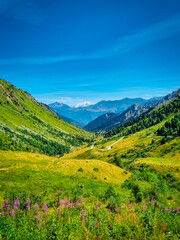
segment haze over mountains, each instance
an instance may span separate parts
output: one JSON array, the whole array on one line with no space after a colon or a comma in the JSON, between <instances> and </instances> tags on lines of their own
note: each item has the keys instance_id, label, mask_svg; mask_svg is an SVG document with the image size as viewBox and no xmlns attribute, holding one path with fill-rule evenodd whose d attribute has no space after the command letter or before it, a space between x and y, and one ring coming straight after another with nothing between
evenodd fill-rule
<instances>
[{"instance_id":1,"label":"haze over mountains","mask_svg":"<svg viewBox=\"0 0 180 240\"><path fill-rule=\"evenodd\" d=\"M83 107L71 107L65 104L56 102L48 105L51 108L57 113L58 113L65 121L67 117L72 125L74 121L78 122L73 125L80 126L84 126L95 119L96 118L104 114L109 113L121 113L134 104L142 104L150 102L161 99L161 97L156 97L158 98L152 98L147 100L142 98L125 98L121 100L111 100L107 101L103 100L93 105L91 105Z\"/></svg>"}]
</instances>

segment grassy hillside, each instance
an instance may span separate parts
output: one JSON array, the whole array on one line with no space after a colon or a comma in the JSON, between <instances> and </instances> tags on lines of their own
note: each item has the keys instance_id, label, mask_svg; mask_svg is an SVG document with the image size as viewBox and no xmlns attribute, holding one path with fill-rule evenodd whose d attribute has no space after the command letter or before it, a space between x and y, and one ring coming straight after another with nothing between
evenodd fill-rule
<instances>
[{"instance_id":1,"label":"grassy hillside","mask_svg":"<svg viewBox=\"0 0 180 240\"><path fill-rule=\"evenodd\" d=\"M144 119L142 116L137 119L130 122L126 129L124 125L122 125L122 133L118 129L118 134L107 138L98 138L93 147L91 146L84 149L80 149L62 158L77 159L81 160L84 159L96 159L108 162L122 168L131 173L131 177L123 184L123 187L132 191L133 196L139 201L143 201L145 199L155 198L161 202L165 202L169 204L173 204L177 205L180 204L180 185L179 181L180 177L179 173L180 171L180 149L179 126L179 99L175 99L175 100L155 109L147 114L144 114ZM135 188L139 189L137 193L133 192ZM127 134L122 140L121 138L126 133Z\"/></svg>"},{"instance_id":2,"label":"grassy hillside","mask_svg":"<svg viewBox=\"0 0 180 240\"><path fill-rule=\"evenodd\" d=\"M180 149L179 126L179 110L180 103L178 98L152 110L108 133L104 137L99 135L95 141L91 142L92 135L68 124L59 118L45 106L35 101L30 95L1 80L0 124L1 128L0 135L0 202L2 206L0 212L0 238L5 239L144 239L180 239L179 217L180 193ZM37 152L43 152L50 155L58 155L55 157L44 155ZM70 153L65 153L71 149Z\"/></svg>"},{"instance_id":3,"label":"grassy hillside","mask_svg":"<svg viewBox=\"0 0 180 240\"><path fill-rule=\"evenodd\" d=\"M7 82L1 79L0 82L0 149L7 150L29 151L40 152L51 155L63 154L64 152L68 152L71 148L91 139L93 135L87 132L73 126L67 123L61 119L54 113L48 109L45 105L39 103L28 93L22 90L18 89L14 86Z\"/></svg>"}]
</instances>

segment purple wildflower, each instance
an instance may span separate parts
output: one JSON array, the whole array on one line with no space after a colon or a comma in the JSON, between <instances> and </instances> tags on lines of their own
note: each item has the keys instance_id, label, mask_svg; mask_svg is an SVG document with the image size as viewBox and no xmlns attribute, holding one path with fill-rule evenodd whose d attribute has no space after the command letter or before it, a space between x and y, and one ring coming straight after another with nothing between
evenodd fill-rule
<instances>
[{"instance_id":1,"label":"purple wildflower","mask_svg":"<svg viewBox=\"0 0 180 240\"><path fill-rule=\"evenodd\" d=\"M8 203L9 203L7 199L5 199L5 204L8 205Z\"/></svg>"},{"instance_id":2,"label":"purple wildflower","mask_svg":"<svg viewBox=\"0 0 180 240\"><path fill-rule=\"evenodd\" d=\"M5 217L5 214L3 210L2 212L2 216Z\"/></svg>"},{"instance_id":3,"label":"purple wildflower","mask_svg":"<svg viewBox=\"0 0 180 240\"><path fill-rule=\"evenodd\" d=\"M61 205L58 209L58 211L61 211L62 210L62 206Z\"/></svg>"},{"instance_id":4,"label":"purple wildflower","mask_svg":"<svg viewBox=\"0 0 180 240\"><path fill-rule=\"evenodd\" d=\"M117 212L119 212L119 208L117 206L116 211Z\"/></svg>"},{"instance_id":5,"label":"purple wildflower","mask_svg":"<svg viewBox=\"0 0 180 240\"><path fill-rule=\"evenodd\" d=\"M118 219L120 219L120 214L118 214Z\"/></svg>"},{"instance_id":6,"label":"purple wildflower","mask_svg":"<svg viewBox=\"0 0 180 240\"><path fill-rule=\"evenodd\" d=\"M20 206L20 202L18 197L15 201L17 206Z\"/></svg>"},{"instance_id":7,"label":"purple wildflower","mask_svg":"<svg viewBox=\"0 0 180 240\"><path fill-rule=\"evenodd\" d=\"M83 200L82 196L79 201L80 202L84 201Z\"/></svg>"},{"instance_id":8,"label":"purple wildflower","mask_svg":"<svg viewBox=\"0 0 180 240\"><path fill-rule=\"evenodd\" d=\"M5 204L4 203L1 207L1 209L5 208Z\"/></svg>"},{"instance_id":9,"label":"purple wildflower","mask_svg":"<svg viewBox=\"0 0 180 240\"><path fill-rule=\"evenodd\" d=\"M30 199L28 198L26 203L29 204L30 204Z\"/></svg>"},{"instance_id":10,"label":"purple wildflower","mask_svg":"<svg viewBox=\"0 0 180 240\"><path fill-rule=\"evenodd\" d=\"M86 210L85 209L81 211L81 212L82 217L85 213L86 215Z\"/></svg>"},{"instance_id":11,"label":"purple wildflower","mask_svg":"<svg viewBox=\"0 0 180 240\"><path fill-rule=\"evenodd\" d=\"M167 211L170 209L166 208L163 210Z\"/></svg>"},{"instance_id":12,"label":"purple wildflower","mask_svg":"<svg viewBox=\"0 0 180 240\"><path fill-rule=\"evenodd\" d=\"M145 212L146 206L147 208L146 203L144 203L143 208L143 212Z\"/></svg>"},{"instance_id":13,"label":"purple wildflower","mask_svg":"<svg viewBox=\"0 0 180 240\"><path fill-rule=\"evenodd\" d=\"M13 209L10 213L11 217L15 218L14 217L15 215L15 211Z\"/></svg>"},{"instance_id":14,"label":"purple wildflower","mask_svg":"<svg viewBox=\"0 0 180 240\"><path fill-rule=\"evenodd\" d=\"M44 209L47 213L48 209L47 204L45 201L44 205Z\"/></svg>"},{"instance_id":15,"label":"purple wildflower","mask_svg":"<svg viewBox=\"0 0 180 240\"><path fill-rule=\"evenodd\" d=\"M72 201L70 208L75 208L74 203Z\"/></svg>"},{"instance_id":16,"label":"purple wildflower","mask_svg":"<svg viewBox=\"0 0 180 240\"><path fill-rule=\"evenodd\" d=\"M130 203L130 209L133 210L133 203Z\"/></svg>"},{"instance_id":17,"label":"purple wildflower","mask_svg":"<svg viewBox=\"0 0 180 240\"><path fill-rule=\"evenodd\" d=\"M30 199L28 198L26 203L28 204L26 206L27 210L30 210Z\"/></svg>"},{"instance_id":18,"label":"purple wildflower","mask_svg":"<svg viewBox=\"0 0 180 240\"><path fill-rule=\"evenodd\" d=\"M98 228L98 226L96 225L93 226L96 228Z\"/></svg>"},{"instance_id":19,"label":"purple wildflower","mask_svg":"<svg viewBox=\"0 0 180 240\"><path fill-rule=\"evenodd\" d=\"M60 205L63 205L64 203L64 201L62 200L60 200Z\"/></svg>"},{"instance_id":20,"label":"purple wildflower","mask_svg":"<svg viewBox=\"0 0 180 240\"><path fill-rule=\"evenodd\" d=\"M153 198L151 201L151 203L154 207L155 206L155 202Z\"/></svg>"},{"instance_id":21,"label":"purple wildflower","mask_svg":"<svg viewBox=\"0 0 180 240\"><path fill-rule=\"evenodd\" d=\"M78 200L76 203L76 206L80 206L80 204Z\"/></svg>"},{"instance_id":22,"label":"purple wildflower","mask_svg":"<svg viewBox=\"0 0 180 240\"><path fill-rule=\"evenodd\" d=\"M35 210L39 210L39 207L37 203L35 203Z\"/></svg>"}]
</instances>

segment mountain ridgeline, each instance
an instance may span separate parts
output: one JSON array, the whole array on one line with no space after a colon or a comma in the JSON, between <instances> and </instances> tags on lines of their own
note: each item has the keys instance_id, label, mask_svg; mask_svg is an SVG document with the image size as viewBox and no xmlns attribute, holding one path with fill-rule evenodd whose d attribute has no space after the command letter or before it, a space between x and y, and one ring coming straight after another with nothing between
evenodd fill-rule
<instances>
[{"instance_id":1,"label":"mountain ridgeline","mask_svg":"<svg viewBox=\"0 0 180 240\"><path fill-rule=\"evenodd\" d=\"M91 105L83 107L79 107L75 108L76 107L71 107L65 104L56 102L48 105L51 108L61 116L63 116L72 120L80 123L86 125L90 122L94 120L96 118L104 114L109 113L121 113L125 111L126 109L134 104L139 104L148 103L149 101L153 101L157 99L158 98L154 98L147 100L140 98L136 98L132 99L128 98L123 98L125 99L119 100L105 101L103 100L93 105Z\"/></svg>"},{"instance_id":2,"label":"mountain ridgeline","mask_svg":"<svg viewBox=\"0 0 180 240\"><path fill-rule=\"evenodd\" d=\"M89 142L93 135L68 123L63 120L51 109L46 105L38 102L28 93L22 90L17 88L8 82L0 79L0 149L5 150L37 152L43 153L49 155L61 155L69 151L72 147L80 145L84 142Z\"/></svg>"},{"instance_id":3,"label":"mountain ridgeline","mask_svg":"<svg viewBox=\"0 0 180 240\"><path fill-rule=\"evenodd\" d=\"M144 113L138 117L123 124L116 128L111 130L105 134L105 137L111 137L118 134L118 136L126 136L132 134L160 123L164 121L163 126L157 130L157 134L161 136L166 136L164 137L170 136L170 140L171 139L175 137L180 136L180 93L178 90L177 93L176 98L174 98L159 106Z\"/></svg>"},{"instance_id":4,"label":"mountain ridgeline","mask_svg":"<svg viewBox=\"0 0 180 240\"><path fill-rule=\"evenodd\" d=\"M168 95L159 99L151 99L147 102L142 104L134 104L127 109L122 113L114 114L113 117L109 118L108 119L106 114L105 114L96 119L85 126L84 129L88 130L89 131L107 131L117 127L122 124L128 121L136 118L142 114L150 109L152 109L176 97L180 94L180 89L176 91L175 91Z\"/></svg>"}]
</instances>

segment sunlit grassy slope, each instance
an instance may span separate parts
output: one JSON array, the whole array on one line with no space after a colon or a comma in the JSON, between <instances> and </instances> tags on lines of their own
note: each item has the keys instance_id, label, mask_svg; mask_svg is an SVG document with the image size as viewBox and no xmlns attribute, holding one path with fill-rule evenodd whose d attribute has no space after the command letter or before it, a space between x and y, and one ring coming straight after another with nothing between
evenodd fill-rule
<instances>
[{"instance_id":1,"label":"sunlit grassy slope","mask_svg":"<svg viewBox=\"0 0 180 240\"><path fill-rule=\"evenodd\" d=\"M78 184L83 184L87 185L88 181L98 187L98 185L106 185L107 183L116 184L121 184L130 177L130 173L116 166L102 161L96 160L65 160L60 158L52 157L47 156L36 153L14 152L6 151L0 151L0 194L2 198L7 190L7 192L20 191L26 189L27 191L36 192L41 191L39 192L49 191L52 193L62 189L68 189Z\"/></svg>"},{"instance_id":2,"label":"sunlit grassy slope","mask_svg":"<svg viewBox=\"0 0 180 240\"><path fill-rule=\"evenodd\" d=\"M145 163L151 166L155 169L162 172L172 172L175 176L179 177L180 167L180 137L171 138L167 142L162 144L162 136L157 136L157 130L161 128L165 123L167 121L173 118L173 113L168 118L157 124L149 128L140 131L130 135L126 136L122 140L118 142L108 151L108 147L119 139L121 137L118 135L111 138L98 141L95 145L93 150L91 147L77 150L63 157L65 159L69 158L74 159L97 159L113 163L115 156L120 157L123 163L137 163L135 164Z\"/></svg>"},{"instance_id":3,"label":"sunlit grassy slope","mask_svg":"<svg viewBox=\"0 0 180 240\"><path fill-rule=\"evenodd\" d=\"M83 130L73 126L69 124L61 119L44 105L38 102L28 93L24 91L17 88L4 80L0 79L0 149L8 150L9 149L13 150L34 151L38 151L46 153L51 155L51 150L47 151L43 148L43 145L46 145L46 149L53 148L51 141L55 142L54 146L57 150L59 143L59 150L61 146L69 147L75 146L83 143L83 141L90 139L93 135ZM58 153L58 151L52 151L52 155ZM62 148L62 152L65 152L69 149L64 149Z\"/></svg>"}]
</instances>

